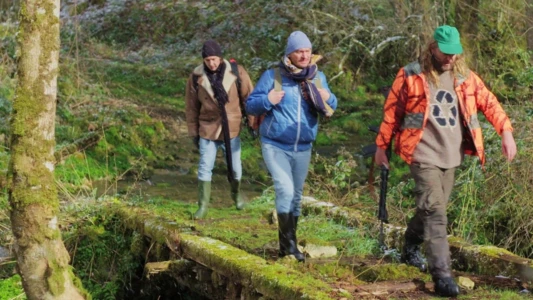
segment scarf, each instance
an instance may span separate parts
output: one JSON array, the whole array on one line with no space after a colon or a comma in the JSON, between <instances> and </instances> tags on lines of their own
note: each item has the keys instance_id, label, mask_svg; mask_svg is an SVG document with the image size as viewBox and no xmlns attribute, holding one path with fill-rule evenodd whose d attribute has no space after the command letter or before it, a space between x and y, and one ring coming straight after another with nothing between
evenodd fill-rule
<instances>
[{"instance_id":1,"label":"scarf","mask_svg":"<svg viewBox=\"0 0 533 300\"><path fill-rule=\"evenodd\" d=\"M317 112L328 118L332 116L333 110L322 98L316 86L312 81L318 73L318 69L316 62L322 58L320 55L312 55L311 62L306 68L301 69L293 65L287 56L283 57L279 65L281 72L281 74L299 83L303 98L310 106L313 112Z\"/></svg>"},{"instance_id":2,"label":"scarf","mask_svg":"<svg viewBox=\"0 0 533 300\"><path fill-rule=\"evenodd\" d=\"M229 183L235 180L232 162L232 155L230 139L229 125L227 115L225 108L225 104L229 102L228 94L224 88L222 83L226 67L225 61L221 61L219 67L214 71L210 70L207 66L204 65L204 70L213 90L215 98L217 101L222 119L222 130L224 139L225 153L227 169L227 176Z\"/></svg>"}]
</instances>

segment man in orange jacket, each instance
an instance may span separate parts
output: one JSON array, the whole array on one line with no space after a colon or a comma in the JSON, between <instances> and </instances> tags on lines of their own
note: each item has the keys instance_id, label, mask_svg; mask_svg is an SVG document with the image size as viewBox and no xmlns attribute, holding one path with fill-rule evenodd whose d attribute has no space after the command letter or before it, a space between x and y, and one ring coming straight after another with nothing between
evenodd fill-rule
<instances>
[{"instance_id":1,"label":"man in orange jacket","mask_svg":"<svg viewBox=\"0 0 533 300\"><path fill-rule=\"evenodd\" d=\"M385 150L395 137L395 152L410 165L411 174L415 181L416 213L410 221L405 234L405 244L402 250L402 261L426 271L426 263L420 253L420 245L425 241L429 270L435 283L435 291L438 295L452 297L459 294L459 289L452 276L450 264L450 256L446 228L447 223L446 208L455 179L454 174L456 168L462 163L464 154L479 156L482 166L485 161L481 128L477 116L479 109L502 138L502 148L504 156L511 162L516 153L516 145L513 136L511 123L497 99L485 86L481 79L466 66L462 55L463 51L459 33L456 28L445 25L436 29L432 40L419 61L408 64L399 71L384 106L384 117L376 140L377 150L375 156L376 164L389 167Z\"/></svg>"}]
</instances>

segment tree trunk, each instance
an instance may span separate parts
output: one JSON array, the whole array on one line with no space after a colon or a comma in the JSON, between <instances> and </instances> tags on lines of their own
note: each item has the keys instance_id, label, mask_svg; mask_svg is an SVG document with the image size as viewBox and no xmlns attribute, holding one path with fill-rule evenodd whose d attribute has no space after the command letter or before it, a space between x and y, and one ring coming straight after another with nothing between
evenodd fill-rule
<instances>
[{"instance_id":1,"label":"tree trunk","mask_svg":"<svg viewBox=\"0 0 533 300\"><path fill-rule=\"evenodd\" d=\"M88 296L81 286L80 281L76 279L69 264L70 257L61 239L61 233L58 227L59 202L53 173L54 169L55 121L59 47L59 0L22 0L20 4L18 43L20 54L18 65L18 80L13 107L11 130L11 157L9 169L9 199L11 207L11 217L12 228L15 239L14 248L17 261L17 266L28 299L84 299Z\"/></svg>"}]
</instances>

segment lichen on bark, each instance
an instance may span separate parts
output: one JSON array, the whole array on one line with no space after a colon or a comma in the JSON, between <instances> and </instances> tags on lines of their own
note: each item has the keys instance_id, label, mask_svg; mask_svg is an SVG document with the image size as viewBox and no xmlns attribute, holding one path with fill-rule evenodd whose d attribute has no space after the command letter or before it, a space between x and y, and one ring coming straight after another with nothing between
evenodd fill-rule
<instances>
[{"instance_id":1,"label":"lichen on bark","mask_svg":"<svg viewBox=\"0 0 533 300\"><path fill-rule=\"evenodd\" d=\"M73 274L69 262L69 255L63 244L57 222L59 204L54 176L55 119L59 45L59 0L26 0L21 2L20 17L20 28L17 39L20 54L18 58L18 82L13 103L11 123L11 159L9 165L9 194L12 228L15 238L15 249L18 270L21 275L23 286L28 299L86 299L90 297Z\"/></svg>"}]
</instances>

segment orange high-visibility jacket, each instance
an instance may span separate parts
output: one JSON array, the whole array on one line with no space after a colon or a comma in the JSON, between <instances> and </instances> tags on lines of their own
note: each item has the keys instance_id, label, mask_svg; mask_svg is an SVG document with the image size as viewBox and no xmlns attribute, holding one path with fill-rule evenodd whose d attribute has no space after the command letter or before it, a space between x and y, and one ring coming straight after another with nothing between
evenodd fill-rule
<instances>
[{"instance_id":1,"label":"orange high-visibility jacket","mask_svg":"<svg viewBox=\"0 0 533 300\"><path fill-rule=\"evenodd\" d=\"M395 152L410 165L413 160L413 154L422 137L429 113L429 86L418 62L413 62L403 68L399 71L393 84L384 106L384 116L376 141L377 147L385 149L390 145L393 135L395 138ZM499 135L506 131L512 131L511 122L493 93L488 90L478 75L471 70L467 77L455 78L454 85L458 100L460 114L465 130L463 141L465 154L478 155L483 166L485 160L482 133L477 116L478 110L482 112L488 121L492 124Z\"/></svg>"}]
</instances>

